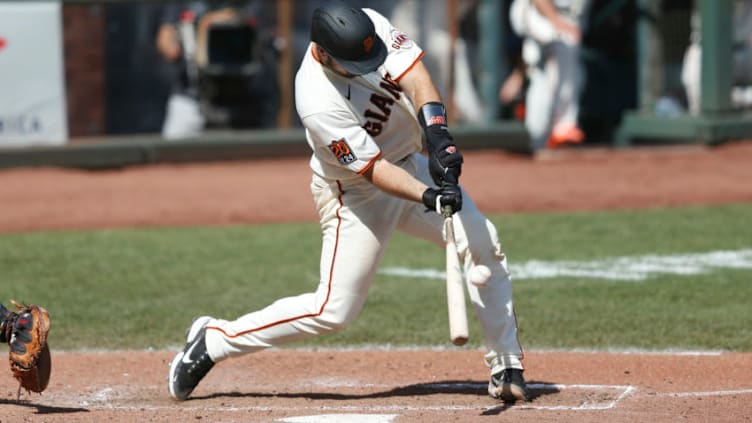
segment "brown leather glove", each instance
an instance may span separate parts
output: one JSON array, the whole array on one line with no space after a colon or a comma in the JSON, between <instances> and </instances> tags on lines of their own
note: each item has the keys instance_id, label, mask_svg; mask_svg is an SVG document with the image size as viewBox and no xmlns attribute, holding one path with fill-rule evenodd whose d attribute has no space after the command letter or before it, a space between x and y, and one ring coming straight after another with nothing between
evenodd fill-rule
<instances>
[{"instance_id":1,"label":"brown leather glove","mask_svg":"<svg viewBox=\"0 0 752 423\"><path fill-rule=\"evenodd\" d=\"M12 300L11 301L18 311L14 313L0 304L0 340L7 342L10 348L9 359L11 370L14 376L19 382L19 397L21 388L39 393L45 390L49 381L51 369L51 359L47 341L47 337L50 327L50 319L47 310L37 305L22 305Z\"/></svg>"}]
</instances>

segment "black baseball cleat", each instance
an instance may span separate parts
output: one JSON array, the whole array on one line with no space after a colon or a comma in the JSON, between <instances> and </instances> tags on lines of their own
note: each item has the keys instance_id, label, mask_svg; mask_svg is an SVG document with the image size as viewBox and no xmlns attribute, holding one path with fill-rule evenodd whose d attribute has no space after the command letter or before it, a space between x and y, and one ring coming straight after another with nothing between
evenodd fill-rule
<instances>
[{"instance_id":1,"label":"black baseball cleat","mask_svg":"<svg viewBox=\"0 0 752 423\"><path fill-rule=\"evenodd\" d=\"M168 381L168 387L170 395L177 400L186 400L202 379L215 364L210 357L207 351L205 338L206 332L206 325L212 319L207 316L203 316L194 320L188 331L186 344L183 351L179 352L171 362Z\"/></svg>"},{"instance_id":2,"label":"black baseball cleat","mask_svg":"<svg viewBox=\"0 0 752 423\"><path fill-rule=\"evenodd\" d=\"M500 399L506 403L512 403L518 401L528 401L528 395L522 369L509 368L492 375L488 387L489 395L496 399Z\"/></svg>"}]
</instances>

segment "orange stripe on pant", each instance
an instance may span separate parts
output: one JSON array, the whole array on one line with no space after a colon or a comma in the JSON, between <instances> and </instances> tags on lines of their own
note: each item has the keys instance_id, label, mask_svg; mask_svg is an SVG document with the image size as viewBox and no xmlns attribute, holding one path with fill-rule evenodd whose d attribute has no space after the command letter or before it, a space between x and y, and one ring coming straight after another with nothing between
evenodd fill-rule
<instances>
[{"instance_id":1,"label":"orange stripe on pant","mask_svg":"<svg viewBox=\"0 0 752 423\"><path fill-rule=\"evenodd\" d=\"M338 219L334 252L330 266L327 295L325 300L317 313L310 313L281 320L261 326L232 334L219 327L213 326L207 326L207 330L216 330L222 333L229 338L237 338L252 333L260 331L279 325L306 318L317 317L322 315L329 300L331 294L333 277L334 265L336 261L337 253L339 245L340 230L342 222L340 211L343 205L342 197L344 192L338 180L339 193L338 200L340 205L336 213Z\"/></svg>"}]
</instances>

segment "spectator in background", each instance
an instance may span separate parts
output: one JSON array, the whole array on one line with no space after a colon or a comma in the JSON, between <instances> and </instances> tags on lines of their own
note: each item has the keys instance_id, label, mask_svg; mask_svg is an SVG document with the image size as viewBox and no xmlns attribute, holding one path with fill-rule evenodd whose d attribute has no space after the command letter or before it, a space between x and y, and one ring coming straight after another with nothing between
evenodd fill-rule
<instances>
[{"instance_id":1,"label":"spectator in background","mask_svg":"<svg viewBox=\"0 0 752 423\"><path fill-rule=\"evenodd\" d=\"M733 50L732 83L737 86L747 86L752 85L752 0L735 0L733 6ZM701 35L701 20L695 3L691 22L692 28L689 45L684 55L681 78L686 92L688 105L690 113L696 115L700 112L701 49L700 45ZM744 98L751 96L742 95L733 102L741 106L752 107L752 98Z\"/></svg>"},{"instance_id":2,"label":"spectator in background","mask_svg":"<svg viewBox=\"0 0 752 423\"><path fill-rule=\"evenodd\" d=\"M518 120L524 121L525 113L524 97L527 87L526 66L522 57L522 47L523 39L512 29L509 14L511 2L504 2L503 19L504 21L502 38L504 59L507 66L506 73L500 87L498 96L502 106L501 115L502 120L512 118Z\"/></svg>"},{"instance_id":3,"label":"spectator in background","mask_svg":"<svg viewBox=\"0 0 752 423\"><path fill-rule=\"evenodd\" d=\"M273 47L273 39L262 25L261 21L274 23L274 17L265 15L266 7L274 7L274 3L258 2L225 1L219 2L194 1L172 3L165 8L156 39L157 49L165 60L171 64L172 93L168 100L165 120L162 130L163 138L174 139L196 136L206 127L245 128L271 127L275 125L278 97L276 66L276 53Z\"/></svg>"},{"instance_id":4,"label":"spectator in background","mask_svg":"<svg viewBox=\"0 0 752 423\"><path fill-rule=\"evenodd\" d=\"M585 70L580 55L580 45L589 7L589 0L513 0L510 12L510 22L515 32L523 38L522 56L526 67L529 84L526 96L525 123L530 134L533 150L556 147L571 143L583 143L585 135L578 125L579 102L584 83Z\"/></svg>"}]
</instances>

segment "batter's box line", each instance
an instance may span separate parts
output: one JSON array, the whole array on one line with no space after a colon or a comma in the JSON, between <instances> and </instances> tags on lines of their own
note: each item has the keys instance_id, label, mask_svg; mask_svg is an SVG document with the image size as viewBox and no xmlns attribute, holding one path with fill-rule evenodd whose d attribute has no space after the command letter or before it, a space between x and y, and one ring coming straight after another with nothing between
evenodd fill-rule
<instances>
[{"instance_id":1,"label":"batter's box line","mask_svg":"<svg viewBox=\"0 0 752 423\"><path fill-rule=\"evenodd\" d=\"M623 399L637 391L636 387L629 385L601 385L579 384L559 384L529 383L527 385L528 389L543 391L558 391L574 389L601 391L615 391L619 394L615 398L611 400L593 403L584 402L578 405L573 405L551 406L528 404L524 403L519 404L489 407L489 410L512 407L518 409L552 410L582 411L605 410L613 409ZM435 384L426 384L421 386L428 389L445 389L449 388L458 389L484 389L487 384L471 383L456 383L446 384L439 383Z\"/></svg>"},{"instance_id":2,"label":"batter's box line","mask_svg":"<svg viewBox=\"0 0 752 423\"><path fill-rule=\"evenodd\" d=\"M650 393L642 395L642 397L650 398L651 397L671 397L675 398L692 397L706 397L719 396L742 395L752 395L752 389L741 389L739 390L725 390L715 391L693 392L680 392L658 393Z\"/></svg>"},{"instance_id":3,"label":"batter's box line","mask_svg":"<svg viewBox=\"0 0 752 423\"><path fill-rule=\"evenodd\" d=\"M162 410L167 409L185 411L235 412L244 411L268 411L303 412L312 410L338 412L401 412L424 411L458 411L479 410L479 405L445 405L411 406L407 405L367 406L350 405L346 406L278 406L268 405L216 407L217 406L167 406L138 404L130 405L105 404L85 401L86 405L92 409L123 410ZM486 407L486 411L508 408L557 411L588 411L613 409L623 399L635 392L637 388L627 385L550 384L530 383L527 387L533 390L552 391L572 390L574 389L600 391L617 391L618 395L612 400L593 403L584 402L578 405L545 406L527 403ZM485 389L486 384L476 383L436 383L420 385L425 389L445 390L450 389L467 389L480 390ZM94 395L98 400L100 395Z\"/></svg>"},{"instance_id":4,"label":"batter's box line","mask_svg":"<svg viewBox=\"0 0 752 423\"><path fill-rule=\"evenodd\" d=\"M604 410L609 410L615 408L619 402L637 391L636 387L629 385L599 385L577 384L570 385L556 384L529 384L529 389L550 390L581 389L599 390L602 391L609 390L618 392L617 397L612 400L608 401L593 403L584 402L578 406L532 406L521 404L520 408L529 408L544 410L560 410L581 411Z\"/></svg>"}]
</instances>

